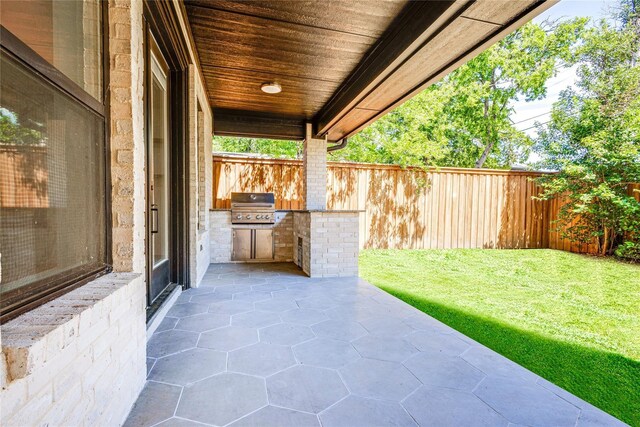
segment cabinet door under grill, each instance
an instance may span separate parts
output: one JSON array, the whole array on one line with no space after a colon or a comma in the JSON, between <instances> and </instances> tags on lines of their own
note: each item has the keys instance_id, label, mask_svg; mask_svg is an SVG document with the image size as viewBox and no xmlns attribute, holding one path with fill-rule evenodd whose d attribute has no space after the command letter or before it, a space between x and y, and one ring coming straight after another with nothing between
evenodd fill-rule
<instances>
[{"instance_id":1,"label":"cabinet door under grill","mask_svg":"<svg viewBox=\"0 0 640 427\"><path fill-rule=\"evenodd\" d=\"M255 238L254 259L259 260L269 260L273 259L274 252L273 247L273 230L269 229L255 229Z\"/></svg>"},{"instance_id":2,"label":"cabinet door under grill","mask_svg":"<svg viewBox=\"0 0 640 427\"><path fill-rule=\"evenodd\" d=\"M252 229L234 229L233 232L232 261L251 260L252 250Z\"/></svg>"}]
</instances>

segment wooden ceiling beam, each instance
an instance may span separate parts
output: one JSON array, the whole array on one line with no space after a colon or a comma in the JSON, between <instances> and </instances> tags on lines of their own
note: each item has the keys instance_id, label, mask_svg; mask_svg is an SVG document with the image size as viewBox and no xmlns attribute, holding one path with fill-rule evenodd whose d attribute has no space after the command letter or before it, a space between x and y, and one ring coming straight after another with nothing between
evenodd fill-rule
<instances>
[{"instance_id":1,"label":"wooden ceiling beam","mask_svg":"<svg viewBox=\"0 0 640 427\"><path fill-rule=\"evenodd\" d=\"M372 47L352 73L344 82L325 106L319 111L314 120L316 127L315 131L319 135L324 135L343 117L349 113L360 101L413 54L424 43L440 28L444 27L464 9L470 3L451 1L418 1L408 3L407 5L382 36Z\"/></svg>"},{"instance_id":2,"label":"wooden ceiling beam","mask_svg":"<svg viewBox=\"0 0 640 427\"><path fill-rule=\"evenodd\" d=\"M298 118L283 116L275 116L246 111L218 109L214 109L213 113L214 117L214 134L218 136L227 136L253 138L261 138L291 140L303 140L305 135L304 121Z\"/></svg>"},{"instance_id":3,"label":"wooden ceiling beam","mask_svg":"<svg viewBox=\"0 0 640 427\"><path fill-rule=\"evenodd\" d=\"M362 62L314 118L315 132L320 136L327 134L331 141L351 136L465 63L557 2L559 0L535 0L505 1L481 0L472 2L463 1L449 2L421 2L411 3L367 55Z\"/></svg>"}]
</instances>

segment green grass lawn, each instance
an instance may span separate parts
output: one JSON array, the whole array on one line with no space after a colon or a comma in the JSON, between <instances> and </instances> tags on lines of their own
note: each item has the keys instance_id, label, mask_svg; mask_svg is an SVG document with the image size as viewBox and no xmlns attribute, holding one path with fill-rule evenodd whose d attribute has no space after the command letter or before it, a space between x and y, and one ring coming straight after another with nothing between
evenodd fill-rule
<instances>
[{"instance_id":1,"label":"green grass lawn","mask_svg":"<svg viewBox=\"0 0 640 427\"><path fill-rule=\"evenodd\" d=\"M545 378L632 425L640 426L640 266L553 250L480 250L366 250L361 253L360 262L361 275L370 282L522 365Z\"/></svg>"}]
</instances>

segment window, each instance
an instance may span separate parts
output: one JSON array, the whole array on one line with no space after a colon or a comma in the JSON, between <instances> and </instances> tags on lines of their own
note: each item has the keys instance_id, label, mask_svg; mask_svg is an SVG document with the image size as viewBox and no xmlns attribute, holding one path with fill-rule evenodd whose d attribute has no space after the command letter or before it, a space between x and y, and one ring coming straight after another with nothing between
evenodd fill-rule
<instances>
[{"instance_id":1,"label":"window","mask_svg":"<svg viewBox=\"0 0 640 427\"><path fill-rule=\"evenodd\" d=\"M100 0L0 0L2 3L0 9L0 20L3 26L47 62L52 65L91 95L98 100L102 101L102 44L101 17L102 9Z\"/></svg>"},{"instance_id":2,"label":"window","mask_svg":"<svg viewBox=\"0 0 640 427\"><path fill-rule=\"evenodd\" d=\"M88 278L107 270L109 260L107 226L107 195L105 125L102 100L102 67L101 53L102 41L99 0L14 2L3 0L0 12L3 33L0 65L0 320L5 320L66 290ZM42 63L55 66L51 73L43 72ZM67 77L78 86L68 86Z\"/></svg>"}]
</instances>

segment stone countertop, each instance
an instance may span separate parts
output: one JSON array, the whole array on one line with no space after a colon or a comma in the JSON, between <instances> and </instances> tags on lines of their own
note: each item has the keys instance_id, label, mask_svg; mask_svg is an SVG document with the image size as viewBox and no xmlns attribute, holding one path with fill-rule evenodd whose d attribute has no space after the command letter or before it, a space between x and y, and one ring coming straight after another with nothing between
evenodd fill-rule
<instances>
[{"instance_id":1,"label":"stone countertop","mask_svg":"<svg viewBox=\"0 0 640 427\"><path fill-rule=\"evenodd\" d=\"M337 214L342 213L358 213L365 212L365 210L308 210L300 209L302 210L288 209L279 209L275 212L290 212L313 213L328 213L333 214L333 213ZM221 211L225 211L229 212L232 210L229 208L213 208L209 210L214 212Z\"/></svg>"},{"instance_id":2,"label":"stone countertop","mask_svg":"<svg viewBox=\"0 0 640 427\"><path fill-rule=\"evenodd\" d=\"M361 213L366 211L364 210L295 210L292 212L311 213L327 213L332 214L351 213Z\"/></svg>"}]
</instances>

